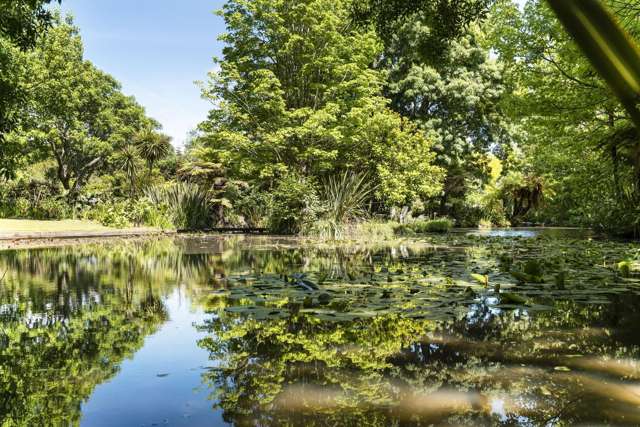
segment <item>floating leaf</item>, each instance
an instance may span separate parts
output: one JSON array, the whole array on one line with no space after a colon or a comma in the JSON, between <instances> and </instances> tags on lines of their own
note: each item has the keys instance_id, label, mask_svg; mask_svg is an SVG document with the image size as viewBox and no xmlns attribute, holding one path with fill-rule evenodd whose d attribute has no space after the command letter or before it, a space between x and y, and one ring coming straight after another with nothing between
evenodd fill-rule
<instances>
[{"instance_id":1,"label":"floating leaf","mask_svg":"<svg viewBox=\"0 0 640 427\"><path fill-rule=\"evenodd\" d=\"M618 270L620 274L623 278L629 278L631 275L631 262L627 260L623 261L622 261L617 264Z\"/></svg>"},{"instance_id":2,"label":"floating leaf","mask_svg":"<svg viewBox=\"0 0 640 427\"><path fill-rule=\"evenodd\" d=\"M332 298L328 293L323 293L318 296L318 300L321 305L326 305L330 303Z\"/></svg>"},{"instance_id":3,"label":"floating leaf","mask_svg":"<svg viewBox=\"0 0 640 427\"><path fill-rule=\"evenodd\" d=\"M525 264L523 271L525 274L531 277L542 277L544 273L543 274L543 269L541 263L537 260L533 259L529 259Z\"/></svg>"},{"instance_id":4,"label":"floating leaf","mask_svg":"<svg viewBox=\"0 0 640 427\"><path fill-rule=\"evenodd\" d=\"M475 273L471 273L470 276L476 281L480 284L486 287L488 287L489 283L489 276L487 275L482 275Z\"/></svg>"},{"instance_id":5,"label":"floating leaf","mask_svg":"<svg viewBox=\"0 0 640 427\"><path fill-rule=\"evenodd\" d=\"M511 271L510 273L513 277L517 279L519 283L525 283L530 281L530 277L527 274L516 271Z\"/></svg>"},{"instance_id":6,"label":"floating leaf","mask_svg":"<svg viewBox=\"0 0 640 427\"><path fill-rule=\"evenodd\" d=\"M555 282L556 286L560 289L564 289L565 288L566 276L566 271L560 271L555 277Z\"/></svg>"},{"instance_id":7,"label":"floating leaf","mask_svg":"<svg viewBox=\"0 0 640 427\"><path fill-rule=\"evenodd\" d=\"M500 298L503 303L510 304L508 303L515 304L522 304L526 303L526 298L523 297L517 294L513 293L505 292L507 293L502 293L500 294Z\"/></svg>"}]
</instances>

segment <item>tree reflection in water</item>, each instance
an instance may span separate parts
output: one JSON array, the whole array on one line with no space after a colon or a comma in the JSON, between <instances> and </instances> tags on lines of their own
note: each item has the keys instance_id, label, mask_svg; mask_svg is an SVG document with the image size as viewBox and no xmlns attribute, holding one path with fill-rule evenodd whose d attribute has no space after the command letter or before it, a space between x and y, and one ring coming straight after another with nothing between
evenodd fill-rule
<instances>
[{"instance_id":1,"label":"tree reflection in water","mask_svg":"<svg viewBox=\"0 0 640 427\"><path fill-rule=\"evenodd\" d=\"M457 236L428 242L434 244L331 245L287 239L257 238L185 238L0 253L0 272L7 272L0 290L0 421L4 425L79 424L83 404L98 384L116 376L123 360L132 356L168 317L162 300L179 286L196 306L207 309L209 319L199 327L209 335L196 344L209 351L213 366L201 377L227 421L239 425L428 425L433 424L544 425L585 423L640 424L640 350L637 278L621 279L601 260L627 257L638 248L629 245L567 241L563 243L514 239L491 239ZM515 265L532 257L540 260L550 276L568 265L574 272L562 286L552 283L515 285L504 264ZM291 276L304 273L321 288L303 301ZM522 306L501 303L495 282L528 298ZM487 274L492 286L473 285L468 273ZM318 307L319 292L331 292L332 301ZM377 315L355 316L370 304Z\"/></svg>"},{"instance_id":2,"label":"tree reflection in water","mask_svg":"<svg viewBox=\"0 0 640 427\"><path fill-rule=\"evenodd\" d=\"M0 258L0 271L7 271L0 293L0 420L3 425L63 425L78 424L80 417L80 403L92 393L95 386L117 374L121 361L133 355L141 346L145 337L153 332L167 318L162 302L154 292L150 280L147 287L138 285L137 278L142 277L141 266L131 253L112 252L107 263L97 248L42 250L6 252Z\"/></svg>"},{"instance_id":3,"label":"tree reflection in water","mask_svg":"<svg viewBox=\"0 0 640 427\"><path fill-rule=\"evenodd\" d=\"M210 300L211 319L202 327L211 334L199 343L222 365L205 376L227 421L239 425L420 425L440 424L533 425L591 423L640 424L640 368L637 326L639 319L637 290L606 295L606 301L584 301L581 283L569 291L563 286L555 291L568 294L567 300L556 299L552 291L540 294L535 302L550 305L553 310L534 310L538 305L506 310L493 303L490 290L448 318L430 320L405 318L401 315L384 315L369 319L334 321L301 311L288 299L270 301L276 318L255 318L250 312L234 309L259 302L261 297L245 299L240 292L220 293ZM389 250L347 253L335 251L331 258L322 257L322 250L307 250L304 262L288 262L288 266L306 267L310 271L328 270L339 280L350 282L348 277L383 268L410 270L412 265L431 265L430 276L461 277L458 265L500 264L497 254L480 246L465 250L409 250L395 258ZM257 277L248 268L245 281L255 288L265 270ZM229 280L230 289L244 282Z\"/></svg>"}]
</instances>

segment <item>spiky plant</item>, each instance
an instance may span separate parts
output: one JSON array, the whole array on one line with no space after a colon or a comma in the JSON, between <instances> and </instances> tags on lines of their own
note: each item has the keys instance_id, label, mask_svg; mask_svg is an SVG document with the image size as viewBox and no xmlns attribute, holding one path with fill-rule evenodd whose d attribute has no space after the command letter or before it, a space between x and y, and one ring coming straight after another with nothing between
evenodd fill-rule
<instances>
[{"instance_id":1,"label":"spiky plant","mask_svg":"<svg viewBox=\"0 0 640 427\"><path fill-rule=\"evenodd\" d=\"M324 182L322 197L326 210L326 218L331 225L333 237L338 238L343 228L349 223L365 218L367 215L366 204L376 189L370 182L366 174L347 171L342 174L330 177Z\"/></svg>"},{"instance_id":2,"label":"spiky plant","mask_svg":"<svg viewBox=\"0 0 640 427\"><path fill-rule=\"evenodd\" d=\"M150 198L152 202L159 205L162 204L168 207L172 216L174 224L178 229L197 230L202 230L207 228L212 224L213 206L212 197L209 191L198 185L191 183L182 182L163 187L152 187L146 190L146 196Z\"/></svg>"},{"instance_id":3,"label":"spiky plant","mask_svg":"<svg viewBox=\"0 0 640 427\"><path fill-rule=\"evenodd\" d=\"M140 156L136 146L129 144L124 146L116 156L116 162L118 166L126 175L129 181L130 189L130 196L132 200L135 196L136 190L136 182Z\"/></svg>"}]
</instances>

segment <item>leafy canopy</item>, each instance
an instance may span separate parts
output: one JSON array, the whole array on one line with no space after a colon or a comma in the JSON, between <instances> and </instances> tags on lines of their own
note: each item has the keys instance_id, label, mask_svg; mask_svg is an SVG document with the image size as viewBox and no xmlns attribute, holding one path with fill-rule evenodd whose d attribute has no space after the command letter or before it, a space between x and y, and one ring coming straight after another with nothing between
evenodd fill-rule
<instances>
[{"instance_id":1,"label":"leafy canopy","mask_svg":"<svg viewBox=\"0 0 640 427\"><path fill-rule=\"evenodd\" d=\"M26 1L0 0L0 178L11 178L20 165L21 160L19 147L5 140L4 135L17 125L20 107L25 101L26 94L19 82L25 67L22 51L32 48L38 37L43 34L51 23L52 18L51 13L44 7L52 0L32 0Z\"/></svg>"},{"instance_id":2,"label":"leafy canopy","mask_svg":"<svg viewBox=\"0 0 640 427\"><path fill-rule=\"evenodd\" d=\"M27 70L23 83L29 92L29 115L22 120L22 126L6 138L43 158L54 158L56 162L56 175L60 183L73 199L91 177L100 168L115 167L113 160L116 152L130 142L139 130L158 125L145 116L144 110L134 99L124 95L119 84L114 78L98 69L83 57L83 45L78 30L68 18L65 22L57 16L55 25L44 38L38 41L35 50L27 55Z\"/></svg>"},{"instance_id":3,"label":"leafy canopy","mask_svg":"<svg viewBox=\"0 0 640 427\"><path fill-rule=\"evenodd\" d=\"M233 175L268 185L290 172L315 177L331 175L347 169L370 173L379 186L378 197L391 204L402 203L415 198L432 195L440 189L441 170L432 166L431 143L409 122L389 110L387 101L381 94L385 75L371 67L382 51L382 44L372 31L359 31L351 23L348 5L345 1L313 0L294 1L290 0L231 0L219 11L227 25L227 33L221 37L226 44L223 59L216 62L220 70L211 74L203 94L216 105L202 127L210 161L223 164Z\"/></svg>"}]
</instances>

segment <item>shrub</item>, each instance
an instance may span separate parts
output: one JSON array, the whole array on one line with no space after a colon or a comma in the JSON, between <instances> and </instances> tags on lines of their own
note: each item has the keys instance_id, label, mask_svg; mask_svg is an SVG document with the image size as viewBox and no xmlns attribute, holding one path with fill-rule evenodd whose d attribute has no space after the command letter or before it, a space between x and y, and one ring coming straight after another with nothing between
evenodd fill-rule
<instances>
[{"instance_id":1,"label":"shrub","mask_svg":"<svg viewBox=\"0 0 640 427\"><path fill-rule=\"evenodd\" d=\"M270 194L269 201L268 227L271 232L285 234L297 234L304 230L310 229L319 216L320 210L317 190L313 182L306 178L298 175L291 174L280 180Z\"/></svg>"},{"instance_id":2,"label":"shrub","mask_svg":"<svg viewBox=\"0 0 640 427\"><path fill-rule=\"evenodd\" d=\"M84 219L98 222L103 225L108 227L121 228L129 227L132 225L127 215L130 211L128 202L123 201L111 201L107 203L99 203L95 206L84 211L82 215Z\"/></svg>"},{"instance_id":3,"label":"shrub","mask_svg":"<svg viewBox=\"0 0 640 427\"><path fill-rule=\"evenodd\" d=\"M102 203L98 203L82 212L82 218L88 220L95 221L107 227L122 228L134 226L146 226L162 228L163 229L172 228L172 222L166 205L153 203L148 197L143 199L132 201L127 199L119 200L110 200Z\"/></svg>"},{"instance_id":4,"label":"shrub","mask_svg":"<svg viewBox=\"0 0 640 427\"><path fill-rule=\"evenodd\" d=\"M137 226L143 225L165 229L169 229L174 227L173 221L166 204L162 203L158 204L152 202L149 198L145 197L132 203L130 212L128 214L128 218Z\"/></svg>"},{"instance_id":5,"label":"shrub","mask_svg":"<svg viewBox=\"0 0 640 427\"><path fill-rule=\"evenodd\" d=\"M365 205L375 189L367 179L366 174L361 174L349 172L345 172L344 174L331 177L323 184L322 201L326 208L325 216L338 223L343 224L353 220L360 220L367 216Z\"/></svg>"},{"instance_id":6,"label":"shrub","mask_svg":"<svg viewBox=\"0 0 640 427\"><path fill-rule=\"evenodd\" d=\"M310 236L328 240L335 239L364 239L372 241L389 240L393 239L396 233L395 229L402 226L395 222L366 221L342 225L336 231L334 222L321 219L312 224L309 228L303 231L304 236Z\"/></svg>"},{"instance_id":7,"label":"shrub","mask_svg":"<svg viewBox=\"0 0 640 427\"><path fill-rule=\"evenodd\" d=\"M36 219L63 219L73 217L73 210L66 200L59 198L49 197L41 200L39 204L34 207L34 211L32 217Z\"/></svg>"},{"instance_id":8,"label":"shrub","mask_svg":"<svg viewBox=\"0 0 640 427\"><path fill-rule=\"evenodd\" d=\"M11 217L41 219L63 219L72 216L72 209L67 202L65 198L58 193L58 189L49 182L32 179L32 180L19 179L14 181L2 182L0 185L0 217Z\"/></svg>"},{"instance_id":9,"label":"shrub","mask_svg":"<svg viewBox=\"0 0 640 427\"><path fill-rule=\"evenodd\" d=\"M413 228L416 233L445 233L450 231L454 224L451 219L445 218L441 218L424 221L419 221L413 224Z\"/></svg>"},{"instance_id":10,"label":"shrub","mask_svg":"<svg viewBox=\"0 0 640 427\"><path fill-rule=\"evenodd\" d=\"M371 197L375 188L367 179L366 174L353 173L348 171L340 175L330 177L323 185L321 205L322 203L323 209L322 215L325 231L329 233L333 239L342 237L348 227L349 223L360 221L367 216L366 203Z\"/></svg>"},{"instance_id":11,"label":"shrub","mask_svg":"<svg viewBox=\"0 0 640 427\"><path fill-rule=\"evenodd\" d=\"M235 214L242 217L246 225L250 227L263 227L265 224L265 219L268 215L268 211L269 199L268 195L261 191L256 187L251 187L247 191L239 193L239 197L235 200L233 208Z\"/></svg>"},{"instance_id":12,"label":"shrub","mask_svg":"<svg viewBox=\"0 0 640 427\"><path fill-rule=\"evenodd\" d=\"M394 231L398 234L405 235L429 233L445 233L450 231L453 226L453 221L447 218L436 218L438 219L416 221L410 224L402 225L396 227Z\"/></svg>"},{"instance_id":13,"label":"shrub","mask_svg":"<svg viewBox=\"0 0 640 427\"><path fill-rule=\"evenodd\" d=\"M373 240L389 240L395 237L395 228L398 224L390 222L364 221L355 225L353 232L356 236Z\"/></svg>"}]
</instances>

